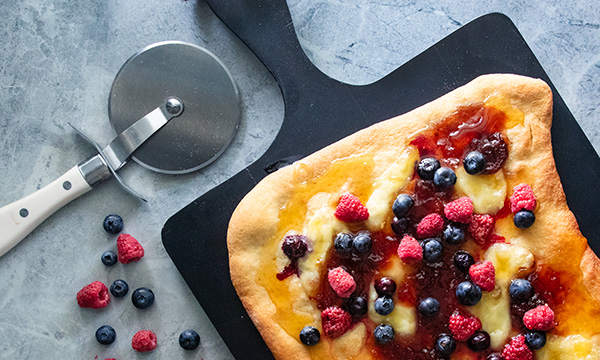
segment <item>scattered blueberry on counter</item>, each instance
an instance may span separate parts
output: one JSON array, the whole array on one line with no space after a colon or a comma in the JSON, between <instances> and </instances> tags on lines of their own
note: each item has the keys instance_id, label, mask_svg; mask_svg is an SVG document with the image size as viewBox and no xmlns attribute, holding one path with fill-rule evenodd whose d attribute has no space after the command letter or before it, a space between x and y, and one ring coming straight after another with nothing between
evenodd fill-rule
<instances>
[{"instance_id":1,"label":"scattered blueberry on counter","mask_svg":"<svg viewBox=\"0 0 600 360\"><path fill-rule=\"evenodd\" d=\"M111 326L107 325L104 325L97 329L97 330L95 334L97 340L100 344L107 345L111 344L115 341L116 337L116 333L115 331Z\"/></svg>"},{"instance_id":2,"label":"scattered blueberry on counter","mask_svg":"<svg viewBox=\"0 0 600 360\"><path fill-rule=\"evenodd\" d=\"M139 309L145 309L151 306L154 302L155 298L154 294L150 288L142 287L135 290L132 294L132 301L134 306Z\"/></svg>"},{"instance_id":3,"label":"scattered blueberry on counter","mask_svg":"<svg viewBox=\"0 0 600 360\"><path fill-rule=\"evenodd\" d=\"M117 234L123 230L124 225L123 220L121 216L114 214L112 214L107 216L104 220L103 225L105 231L111 234Z\"/></svg>"},{"instance_id":4,"label":"scattered blueberry on counter","mask_svg":"<svg viewBox=\"0 0 600 360\"><path fill-rule=\"evenodd\" d=\"M110 287L110 291L113 296L118 297L123 297L128 293L129 287L127 283L123 280L119 279L114 281L112 285Z\"/></svg>"},{"instance_id":5,"label":"scattered blueberry on counter","mask_svg":"<svg viewBox=\"0 0 600 360\"><path fill-rule=\"evenodd\" d=\"M102 263L107 266L112 266L116 264L118 260L118 255L114 252L109 250L104 252L101 257Z\"/></svg>"},{"instance_id":6,"label":"scattered blueberry on counter","mask_svg":"<svg viewBox=\"0 0 600 360\"><path fill-rule=\"evenodd\" d=\"M313 346L317 344L320 340L320 334L319 330L314 327L310 326L305 326L301 331L299 337L301 342L305 345L309 346Z\"/></svg>"},{"instance_id":7,"label":"scattered blueberry on counter","mask_svg":"<svg viewBox=\"0 0 600 360\"><path fill-rule=\"evenodd\" d=\"M189 329L182 332L179 337L179 343L182 348L186 350L193 350L197 348L199 346L200 342L200 337L199 335L196 331Z\"/></svg>"}]
</instances>

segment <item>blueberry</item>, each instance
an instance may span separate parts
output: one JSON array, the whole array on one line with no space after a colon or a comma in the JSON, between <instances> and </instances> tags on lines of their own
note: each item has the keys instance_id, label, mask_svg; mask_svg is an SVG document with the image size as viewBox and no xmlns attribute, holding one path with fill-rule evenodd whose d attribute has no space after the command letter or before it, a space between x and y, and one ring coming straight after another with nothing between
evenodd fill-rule
<instances>
[{"instance_id":1,"label":"blueberry","mask_svg":"<svg viewBox=\"0 0 600 360\"><path fill-rule=\"evenodd\" d=\"M389 315L394 309L394 302L392 298L390 297L384 296L376 299L374 303L374 308L377 313L384 316Z\"/></svg>"},{"instance_id":2,"label":"blueberry","mask_svg":"<svg viewBox=\"0 0 600 360\"><path fill-rule=\"evenodd\" d=\"M504 359L500 353L493 353L487 356L486 360L504 360Z\"/></svg>"},{"instance_id":3,"label":"blueberry","mask_svg":"<svg viewBox=\"0 0 600 360\"><path fill-rule=\"evenodd\" d=\"M423 158L419 163L417 167L417 172L420 178L424 180L433 180L435 172L440 168L440 163L437 159L433 158Z\"/></svg>"},{"instance_id":4,"label":"blueberry","mask_svg":"<svg viewBox=\"0 0 600 360\"><path fill-rule=\"evenodd\" d=\"M468 281L466 281L461 283L457 286L456 293L457 298L460 303L466 306L471 306L476 305L480 301L482 296L482 292L480 288L476 285Z\"/></svg>"},{"instance_id":5,"label":"blueberry","mask_svg":"<svg viewBox=\"0 0 600 360\"><path fill-rule=\"evenodd\" d=\"M115 331L111 326L107 325L104 325L97 329L97 330L95 334L97 340L100 344L107 345L111 344L115 341L116 337L116 333Z\"/></svg>"},{"instance_id":6,"label":"blueberry","mask_svg":"<svg viewBox=\"0 0 600 360\"><path fill-rule=\"evenodd\" d=\"M200 342L200 337L198 333L196 331L188 329L189 330L185 330L180 334L179 339L179 343L182 348L186 350L193 350L197 348L199 346Z\"/></svg>"},{"instance_id":7,"label":"blueberry","mask_svg":"<svg viewBox=\"0 0 600 360\"><path fill-rule=\"evenodd\" d=\"M149 307L154 303L155 297L151 289L143 287L135 290L132 294L132 299L133 305L137 308L141 309L145 309Z\"/></svg>"},{"instance_id":8,"label":"blueberry","mask_svg":"<svg viewBox=\"0 0 600 360\"><path fill-rule=\"evenodd\" d=\"M458 245L464 241L464 231L459 225L455 224L448 224L445 228L443 232L443 238L446 243L453 245Z\"/></svg>"},{"instance_id":9,"label":"blueberry","mask_svg":"<svg viewBox=\"0 0 600 360\"><path fill-rule=\"evenodd\" d=\"M443 356L448 356L452 354L456 348L456 342L453 337L447 334L440 334L437 338L435 342L435 350L438 355Z\"/></svg>"},{"instance_id":10,"label":"blueberry","mask_svg":"<svg viewBox=\"0 0 600 360\"><path fill-rule=\"evenodd\" d=\"M434 298L430 297L423 299L419 304L418 309L421 314L425 317L432 317L439 313L440 308L440 304L438 300Z\"/></svg>"},{"instance_id":11,"label":"blueberry","mask_svg":"<svg viewBox=\"0 0 600 360\"><path fill-rule=\"evenodd\" d=\"M466 274L468 274L470 266L474 264L474 258L468 252L463 250L460 250L455 253L453 257L454 265L462 272Z\"/></svg>"},{"instance_id":12,"label":"blueberry","mask_svg":"<svg viewBox=\"0 0 600 360\"><path fill-rule=\"evenodd\" d=\"M394 217L391 223L391 227L394 232L398 235L403 235L407 229L409 224L409 220L405 217L401 218Z\"/></svg>"},{"instance_id":13,"label":"blueberry","mask_svg":"<svg viewBox=\"0 0 600 360\"><path fill-rule=\"evenodd\" d=\"M546 343L546 336L545 332L541 331L528 331L525 335L525 341L528 347L534 350L538 350L542 348Z\"/></svg>"},{"instance_id":14,"label":"blueberry","mask_svg":"<svg viewBox=\"0 0 600 360\"><path fill-rule=\"evenodd\" d=\"M414 202L413 198L407 194L400 194L393 203L392 208L393 212L396 216L396 217L400 218L404 217L413 206Z\"/></svg>"},{"instance_id":15,"label":"blueberry","mask_svg":"<svg viewBox=\"0 0 600 360\"><path fill-rule=\"evenodd\" d=\"M354 239L354 247L357 252L362 253L367 253L371 250L372 244L372 240L370 234L367 232L362 232L357 235Z\"/></svg>"},{"instance_id":16,"label":"blueberry","mask_svg":"<svg viewBox=\"0 0 600 360\"><path fill-rule=\"evenodd\" d=\"M353 237L351 234L347 233L339 233L336 237L334 243L335 248L338 253L343 254L350 254L353 248Z\"/></svg>"},{"instance_id":17,"label":"blueberry","mask_svg":"<svg viewBox=\"0 0 600 360\"><path fill-rule=\"evenodd\" d=\"M511 298L515 301L520 302L524 302L530 298L534 295L534 291L533 287L529 281L524 279L516 279L511 282L509 287L509 291Z\"/></svg>"},{"instance_id":18,"label":"blueberry","mask_svg":"<svg viewBox=\"0 0 600 360\"><path fill-rule=\"evenodd\" d=\"M488 333L484 331L477 331L473 336L468 339L468 345L471 350L476 351L483 351L489 348L490 344L490 337Z\"/></svg>"},{"instance_id":19,"label":"blueberry","mask_svg":"<svg viewBox=\"0 0 600 360\"><path fill-rule=\"evenodd\" d=\"M356 317L360 317L364 316L367 312L368 308L368 304L366 299L365 298L361 296L357 296L350 299L348 303L348 312L352 315Z\"/></svg>"},{"instance_id":20,"label":"blueberry","mask_svg":"<svg viewBox=\"0 0 600 360\"><path fill-rule=\"evenodd\" d=\"M392 278L386 277L382 277L384 278L381 278L375 282L375 289L378 295L381 296L385 296L392 297L395 292L397 287L395 282Z\"/></svg>"},{"instance_id":21,"label":"blueberry","mask_svg":"<svg viewBox=\"0 0 600 360\"><path fill-rule=\"evenodd\" d=\"M314 327L310 326L305 326L301 331L299 337L301 342L305 345L309 346L313 346L317 344L320 340L320 334L319 330Z\"/></svg>"},{"instance_id":22,"label":"blueberry","mask_svg":"<svg viewBox=\"0 0 600 360\"><path fill-rule=\"evenodd\" d=\"M393 328L389 325L385 324L380 324L382 325L377 326L374 331L374 335L375 339L378 344L386 344L394 340L395 336L395 333Z\"/></svg>"},{"instance_id":23,"label":"blueberry","mask_svg":"<svg viewBox=\"0 0 600 360\"><path fill-rule=\"evenodd\" d=\"M421 246L423 250L423 259L431 264L440 260L442 256L442 246L440 242L436 239L430 238L432 239L427 239L422 242Z\"/></svg>"},{"instance_id":24,"label":"blueberry","mask_svg":"<svg viewBox=\"0 0 600 360\"><path fill-rule=\"evenodd\" d=\"M484 155L477 151L473 151L468 153L465 157L463 161L463 165L466 172L471 175L475 175L480 173L484 170L486 165Z\"/></svg>"},{"instance_id":25,"label":"blueberry","mask_svg":"<svg viewBox=\"0 0 600 360\"><path fill-rule=\"evenodd\" d=\"M446 190L450 188L455 184L457 179L455 174L453 170L449 168L445 167L441 167L435 172L434 177L434 181L435 187L439 190Z\"/></svg>"},{"instance_id":26,"label":"blueberry","mask_svg":"<svg viewBox=\"0 0 600 360\"><path fill-rule=\"evenodd\" d=\"M284 238L282 245L282 249L284 253L288 258L293 259L298 259L304 256L308 248L306 241L306 236L302 235L289 235Z\"/></svg>"},{"instance_id":27,"label":"blueberry","mask_svg":"<svg viewBox=\"0 0 600 360\"><path fill-rule=\"evenodd\" d=\"M112 251L109 250L104 252L101 257L102 263L107 266L112 266L116 264L118 259L118 257L116 253Z\"/></svg>"},{"instance_id":28,"label":"blueberry","mask_svg":"<svg viewBox=\"0 0 600 360\"><path fill-rule=\"evenodd\" d=\"M109 233L113 234L117 234L123 230L123 219L118 215L112 214L105 217L103 224L104 230Z\"/></svg>"},{"instance_id":29,"label":"blueberry","mask_svg":"<svg viewBox=\"0 0 600 360\"><path fill-rule=\"evenodd\" d=\"M119 279L114 281L110 287L110 291L113 296L118 297L123 297L127 294L129 289L128 284L123 280Z\"/></svg>"},{"instance_id":30,"label":"blueberry","mask_svg":"<svg viewBox=\"0 0 600 360\"><path fill-rule=\"evenodd\" d=\"M515 226L521 229L525 229L531 227L535 221L535 216L533 212L528 210L521 210L515 214L513 219Z\"/></svg>"}]
</instances>

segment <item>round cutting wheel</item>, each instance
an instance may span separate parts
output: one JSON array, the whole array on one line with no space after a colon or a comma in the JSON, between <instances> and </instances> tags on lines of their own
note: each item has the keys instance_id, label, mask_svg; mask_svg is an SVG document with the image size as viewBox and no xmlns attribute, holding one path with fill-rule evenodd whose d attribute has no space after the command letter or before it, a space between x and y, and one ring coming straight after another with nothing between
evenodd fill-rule
<instances>
[{"instance_id":1,"label":"round cutting wheel","mask_svg":"<svg viewBox=\"0 0 600 360\"><path fill-rule=\"evenodd\" d=\"M240 110L240 100L238 91L231 75L222 62L208 51L196 45L182 42L163 42L149 46L133 56L122 66L113 82L109 98L109 116L111 125L118 134L147 114L164 103L166 99L173 96L182 100L184 107L183 113L170 121L153 135L133 153L132 158L141 165L157 172L175 174L192 172L207 165L222 154L231 141L239 124Z\"/></svg>"}]
</instances>

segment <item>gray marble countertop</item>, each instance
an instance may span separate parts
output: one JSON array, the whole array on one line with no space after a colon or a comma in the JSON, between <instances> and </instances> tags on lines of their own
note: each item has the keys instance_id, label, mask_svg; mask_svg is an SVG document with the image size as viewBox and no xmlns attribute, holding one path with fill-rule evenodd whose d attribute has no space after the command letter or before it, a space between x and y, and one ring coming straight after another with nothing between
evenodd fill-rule
<instances>
[{"instance_id":1,"label":"gray marble countertop","mask_svg":"<svg viewBox=\"0 0 600 360\"><path fill-rule=\"evenodd\" d=\"M256 160L274 139L283 119L283 105L278 86L260 62L215 16L202 0L139 0L117 1L5 0L0 3L0 114L0 205L11 203L42 187L94 152L66 124L74 123L105 145L113 136L107 117L107 98L113 77L126 59L144 46L162 40L182 40L202 45L220 57L233 74L242 95L242 124L230 148L212 165L193 174L174 176L153 173L133 163L121 170L123 177L151 199L147 205L125 194L113 180L108 182L62 209L0 260L0 359L106 359L232 359L228 351L165 252L159 233L166 220L185 205ZM598 152L600 148L600 2L593 0L570 2L554 0L476 2L430 1L397 2L392 0L288 0L296 29L307 55L326 75L351 84L364 84L376 81L460 26L485 13L499 11L511 16ZM132 289L143 286L153 288L157 298L154 306L146 310L135 309L128 298L114 300L102 310L79 309L74 295L83 286L97 279L107 284L118 278L126 279ZM115 237L102 231L102 219L111 212L123 215L126 231L140 240L147 254L139 263L106 267L99 261L103 251L116 248ZM140 329L155 330L160 346L151 354L139 355L130 347L131 336ZM189 327L198 330L203 340L200 349L188 353L178 347L178 334ZM95 329L104 324L111 324L117 332L117 341L111 346L98 345L94 337Z\"/></svg>"}]
</instances>

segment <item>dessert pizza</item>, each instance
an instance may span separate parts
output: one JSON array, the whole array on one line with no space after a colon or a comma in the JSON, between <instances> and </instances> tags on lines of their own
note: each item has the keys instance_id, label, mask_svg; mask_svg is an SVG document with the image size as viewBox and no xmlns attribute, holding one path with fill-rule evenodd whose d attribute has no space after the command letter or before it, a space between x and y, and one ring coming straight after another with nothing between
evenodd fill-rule
<instances>
[{"instance_id":1,"label":"dessert pizza","mask_svg":"<svg viewBox=\"0 0 600 360\"><path fill-rule=\"evenodd\" d=\"M410 113L368 127L266 177L241 202L234 213L227 231L231 279L248 313L277 359L486 359L490 360L571 359L600 359L600 261L591 251L567 205L552 155L550 136L552 101L551 89L542 81L518 75L485 75Z\"/></svg>"}]
</instances>

